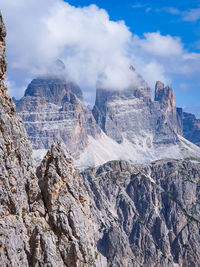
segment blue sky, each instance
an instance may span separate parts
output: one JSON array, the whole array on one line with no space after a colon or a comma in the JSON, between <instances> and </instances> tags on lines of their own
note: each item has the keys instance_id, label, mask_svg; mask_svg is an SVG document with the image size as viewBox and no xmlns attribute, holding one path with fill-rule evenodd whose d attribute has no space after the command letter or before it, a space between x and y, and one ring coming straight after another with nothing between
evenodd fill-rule
<instances>
[{"instance_id":1,"label":"blue sky","mask_svg":"<svg viewBox=\"0 0 200 267\"><path fill-rule=\"evenodd\" d=\"M131 63L150 85L153 90L156 80L160 80L174 88L177 102L177 106L200 106L200 1L184 0L180 1L164 0L141 1L121 0L116 1L112 0L98 0L94 1L86 0L81 1L75 0L66 1L62 0L15 0L1 0L1 8L7 29L7 50L8 66L7 81L10 94L18 98L21 97L31 79L45 71L54 60L58 58L62 59L66 65L69 76L78 83L84 92L86 102L94 102L96 81L101 73L105 72L110 78L108 85L121 87L125 86L128 75L125 71L127 64ZM120 23L121 19L126 24ZM96 5L91 8L91 4Z\"/></svg>"}]
</instances>

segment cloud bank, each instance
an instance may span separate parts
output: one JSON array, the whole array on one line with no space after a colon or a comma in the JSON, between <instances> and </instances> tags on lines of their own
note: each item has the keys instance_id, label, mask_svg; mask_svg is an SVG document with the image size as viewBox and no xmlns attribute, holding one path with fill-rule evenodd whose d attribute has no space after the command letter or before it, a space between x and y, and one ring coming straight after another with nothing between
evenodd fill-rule
<instances>
[{"instance_id":1,"label":"cloud bank","mask_svg":"<svg viewBox=\"0 0 200 267\"><path fill-rule=\"evenodd\" d=\"M169 35L163 36L160 32L150 33L145 33L143 37L132 34L123 21L111 21L108 14L104 9L99 9L96 5L80 8L75 7L61 0L1 0L1 8L6 24L8 34L7 39L7 53L9 65L8 78L11 89L11 94L17 96L21 96L26 82L38 75L45 72L48 66L57 59L62 59L66 66L67 72L71 79L78 83L84 91L87 101L91 101L95 94L96 83L103 73L105 78L105 86L109 88L120 89L127 87L136 82L136 77L129 71L129 66L133 65L136 69L153 88L156 80L161 80L166 83L172 83L174 75L192 75L199 72L200 55L196 53L188 53L184 48L180 39Z\"/></svg>"}]
</instances>

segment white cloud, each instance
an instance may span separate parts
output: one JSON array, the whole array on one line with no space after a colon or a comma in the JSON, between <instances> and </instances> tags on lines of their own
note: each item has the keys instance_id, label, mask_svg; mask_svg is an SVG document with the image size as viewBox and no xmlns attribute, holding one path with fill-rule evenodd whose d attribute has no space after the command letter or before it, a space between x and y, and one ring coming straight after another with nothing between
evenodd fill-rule
<instances>
[{"instance_id":1,"label":"white cloud","mask_svg":"<svg viewBox=\"0 0 200 267\"><path fill-rule=\"evenodd\" d=\"M182 17L183 21L187 21L192 22L196 21L200 19L200 8L193 8L195 9L191 9L187 11L182 12Z\"/></svg>"},{"instance_id":2,"label":"white cloud","mask_svg":"<svg viewBox=\"0 0 200 267\"><path fill-rule=\"evenodd\" d=\"M42 2L38 0L16 0L14 4L12 0L2 0L1 8L5 18L8 34L7 40L8 46L7 48L8 58L11 68L29 72L36 75L44 71L46 67L57 58L61 58L65 63L70 77L85 88L95 88L96 81L101 73L107 71L106 75L108 78L108 84L120 89L129 85L129 71L130 60L127 52L129 44L131 40L131 34L129 30L122 21L115 22L110 20L106 11L94 5L82 8L76 8L60 0L43 0Z\"/></svg>"},{"instance_id":3,"label":"white cloud","mask_svg":"<svg viewBox=\"0 0 200 267\"><path fill-rule=\"evenodd\" d=\"M174 37L173 37L169 35L164 36L159 33L161 32L156 32L152 33L144 33L144 39L141 39L136 36L135 36L133 41L134 45L141 49L143 51L152 55L157 56L167 57L176 55L180 55L182 52L182 44L180 38Z\"/></svg>"},{"instance_id":4,"label":"white cloud","mask_svg":"<svg viewBox=\"0 0 200 267\"><path fill-rule=\"evenodd\" d=\"M105 86L115 88L121 89L128 86L134 82L138 83L136 76L132 75L129 69L131 63L141 75L142 74L146 81L153 87L157 79L168 83L172 83L175 75L193 75L199 73L200 55L196 53L188 53L184 48L180 38L168 35L164 36L159 32L151 33L145 33L142 38L132 34L127 26L121 21L115 22L110 20L109 16L105 10L99 8L95 5L82 8L76 8L61 0L1 0L1 8L7 28L7 53L9 65L8 78L10 82L11 93L16 96L21 96L22 92L25 88L24 82L46 70L50 63L58 58L62 59L65 63L67 71L71 78L77 82L84 91L88 102L95 96L95 89L97 80L104 72L104 77L107 77ZM17 89L14 93L15 85Z\"/></svg>"}]
</instances>

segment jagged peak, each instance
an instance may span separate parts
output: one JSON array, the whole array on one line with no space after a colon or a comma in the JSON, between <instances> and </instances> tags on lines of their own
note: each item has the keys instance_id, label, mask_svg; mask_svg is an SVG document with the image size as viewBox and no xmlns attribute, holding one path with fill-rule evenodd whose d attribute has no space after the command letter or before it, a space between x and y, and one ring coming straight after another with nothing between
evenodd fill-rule
<instances>
[{"instance_id":1,"label":"jagged peak","mask_svg":"<svg viewBox=\"0 0 200 267\"><path fill-rule=\"evenodd\" d=\"M42 162L47 161L48 161L49 164L52 161L59 160L66 161L66 162L71 164L73 161L73 160L72 156L70 152L66 147L66 146L61 139L57 139L52 145L51 147L48 151Z\"/></svg>"},{"instance_id":2,"label":"jagged peak","mask_svg":"<svg viewBox=\"0 0 200 267\"><path fill-rule=\"evenodd\" d=\"M155 86L155 90L159 90L164 89L165 86L164 83L160 82L162 81L157 81Z\"/></svg>"},{"instance_id":3,"label":"jagged peak","mask_svg":"<svg viewBox=\"0 0 200 267\"><path fill-rule=\"evenodd\" d=\"M174 107L176 107L176 104L174 90L169 85L165 86L163 82L157 81L155 87L155 101L157 101L162 104L166 104L170 105Z\"/></svg>"}]
</instances>

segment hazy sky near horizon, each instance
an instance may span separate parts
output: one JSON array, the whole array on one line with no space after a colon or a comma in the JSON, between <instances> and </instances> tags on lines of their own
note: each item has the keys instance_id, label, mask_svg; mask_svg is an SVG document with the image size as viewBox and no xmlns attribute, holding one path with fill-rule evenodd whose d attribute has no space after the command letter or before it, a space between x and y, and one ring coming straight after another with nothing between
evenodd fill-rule
<instances>
[{"instance_id":1,"label":"hazy sky near horizon","mask_svg":"<svg viewBox=\"0 0 200 267\"><path fill-rule=\"evenodd\" d=\"M153 88L156 81L160 80L174 88L178 106L200 106L200 1L181 0L183 1L161 0L142 1L103 0L89 1L71 0L67 1L59 0L0 0L0 6L7 29L7 51L8 65L7 80L10 94L16 97L21 97L31 79L43 72L50 63L59 58L64 61L70 78L77 82L85 93L85 98L88 103L94 99L96 81L103 72L108 77L106 86L122 88L132 82L127 66L131 63L136 69Z\"/></svg>"}]
</instances>

